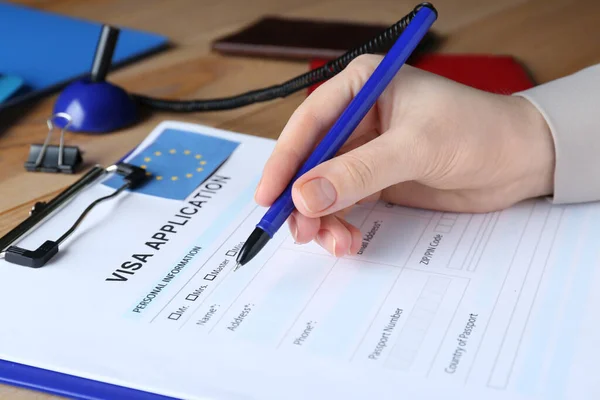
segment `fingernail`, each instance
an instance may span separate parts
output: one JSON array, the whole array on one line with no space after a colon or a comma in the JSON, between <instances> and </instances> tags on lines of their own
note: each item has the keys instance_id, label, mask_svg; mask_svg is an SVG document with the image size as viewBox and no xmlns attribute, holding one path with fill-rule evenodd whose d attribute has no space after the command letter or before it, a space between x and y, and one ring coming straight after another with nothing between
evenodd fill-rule
<instances>
[{"instance_id":1,"label":"fingernail","mask_svg":"<svg viewBox=\"0 0 600 400\"><path fill-rule=\"evenodd\" d=\"M335 256L337 257L336 250L336 245L337 245L335 237L328 231L322 229L317 235L315 239L319 245L329 251ZM332 250L328 250L330 247Z\"/></svg>"},{"instance_id":2,"label":"fingernail","mask_svg":"<svg viewBox=\"0 0 600 400\"><path fill-rule=\"evenodd\" d=\"M292 214L289 218L288 223L290 231L294 239L294 243L297 244L298 244L297 240L298 234L298 228L296 220L294 216Z\"/></svg>"},{"instance_id":3,"label":"fingernail","mask_svg":"<svg viewBox=\"0 0 600 400\"><path fill-rule=\"evenodd\" d=\"M321 241L321 234L320 232L315 236L314 240L319 246L324 247L322 242Z\"/></svg>"},{"instance_id":4,"label":"fingernail","mask_svg":"<svg viewBox=\"0 0 600 400\"><path fill-rule=\"evenodd\" d=\"M324 210L332 205L336 199L336 191L333 185L326 178L316 178L304 184L300 189L300 196L303 203L307 210L311 212L319 212Z\"/></svg>"}]
</instances>

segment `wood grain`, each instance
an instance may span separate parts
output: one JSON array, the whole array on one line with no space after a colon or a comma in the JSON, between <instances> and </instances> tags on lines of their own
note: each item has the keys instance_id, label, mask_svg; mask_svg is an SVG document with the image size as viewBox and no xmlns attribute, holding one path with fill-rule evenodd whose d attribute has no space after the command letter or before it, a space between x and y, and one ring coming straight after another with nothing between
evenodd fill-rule
<instances>
[{"instance_id":1,"label":"wood grain","mask_svg":"<svg viewBox=\"0 0 600 400\"><path fill-rule=\"evenodd\" d=\"M210 42L219 36L236 30L265 15L275 15L382 23L393 23L413 8L418 2L402 0L226 0L212 1L178 0L163 1L159 0L22 0L21 4L66 15L160 33L170 38L171 47L165 51L110 73L110 80L132 92L167 98L201 98L220 97L281 82L307 70L306 63L221 56L210 52ZM516 57L528 68L536 81L542 83L571 73L600 61L600 2L596 0L440 0L433 3L441 15L433 28L446 38L440 52L460 53L508 54ZM31 143L43 141L47 132L45 120L50 114L55 95L26 104L11 112L0 114L0 234L5 233L26 216L33 202L51 197L79 177L25 172L23 165ZM108 135L98 136L69 133L66 138L68 143L81 147L87 164L109 164L133 147L162 120L173 119L204 124L251 134L276 138L292 112L304 99L305 93L298 93L288 98L229 111L192 114L156 113L144 116L143 122L133 127ZM51 397L35 392L0 386L0 399L45 399Z\"/></svg>"}]
</instances>

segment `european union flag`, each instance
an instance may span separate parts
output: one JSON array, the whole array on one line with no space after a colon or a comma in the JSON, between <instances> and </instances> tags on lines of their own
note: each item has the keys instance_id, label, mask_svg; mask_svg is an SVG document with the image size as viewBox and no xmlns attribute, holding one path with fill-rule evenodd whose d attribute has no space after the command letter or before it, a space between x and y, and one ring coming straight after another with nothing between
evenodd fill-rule
<instances>
[{"instance_id":1,"label":"european union flag","mask_svg":"<svg viewBox=\"0 0 600 400\"><path fill-rule=\"evenodd\" d=\"M239 143L217 137L173 129L166 129L146 148L127 162L146 169L150 177L149 181L140 187L135 189L135 192L170 199L183 200L188 196L220 166L233 152ZM103 183L108 186L114 188L120 187L123 183L123 179L119 176L112 176Z\"/></svg>"}]
</instances>

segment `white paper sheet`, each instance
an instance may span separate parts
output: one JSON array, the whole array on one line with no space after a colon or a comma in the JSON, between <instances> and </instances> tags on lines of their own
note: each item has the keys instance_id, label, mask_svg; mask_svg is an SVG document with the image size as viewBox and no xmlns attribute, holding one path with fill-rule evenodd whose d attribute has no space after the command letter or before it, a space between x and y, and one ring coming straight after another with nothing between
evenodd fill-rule
<instances>
[{"instance_id":1,"label":"white paper sheet","mask_svg":"<svg viewBox=\"0 0 600 400\"><path fill-rule=\"evenodd\" d=\"M365 238L360 254L337 259L313 244L295 245L285 227L251 263L232 273L236 252L265 211L253 204L253 191L275 142L173 121L159 125L146 142L167 127L230 138L242 143L213 180L226 179L188 223L179 227L164 245L125 281L105 280L135 254L147 254L146 242L179 213L187 203L131 193L95 208L52 263L38 271L0 261L0 358L179 398L326 399L334 398L421 399L600 399L596 360L600 355L600 326L597 322L600 299L600 205L553 206L544 200L528 201L501 212L474 215L445 213L399 207L381 203L357 207L347 219L361 228ZM90 201L111 191L96 184L18 245L33 248L67 228Z\"/></svg>"}]
</instances>

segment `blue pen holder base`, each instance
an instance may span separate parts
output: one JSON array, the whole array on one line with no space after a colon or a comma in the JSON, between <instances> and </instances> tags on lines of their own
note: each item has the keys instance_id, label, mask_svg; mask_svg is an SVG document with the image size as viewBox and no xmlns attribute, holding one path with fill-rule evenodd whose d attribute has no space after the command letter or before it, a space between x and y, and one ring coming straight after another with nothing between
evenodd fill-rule
<instances>
[{"instance_id":1,"label":"blue pen holder base","mask_svg":"<svg viewBox=\"0 0 600 400\"><path fill-rule=\"evenodd\" d=\"M134 123L137 119L137 113L136 106L130 96L122 88L105 81L93 82L86 78L72 83L61 92L54 105L54 114L66 112L71 118L68 131L94 133L106 133L124 128ZM67 121L57 118L56 125L63 129Z\"/></svg>"}]
</instances>

